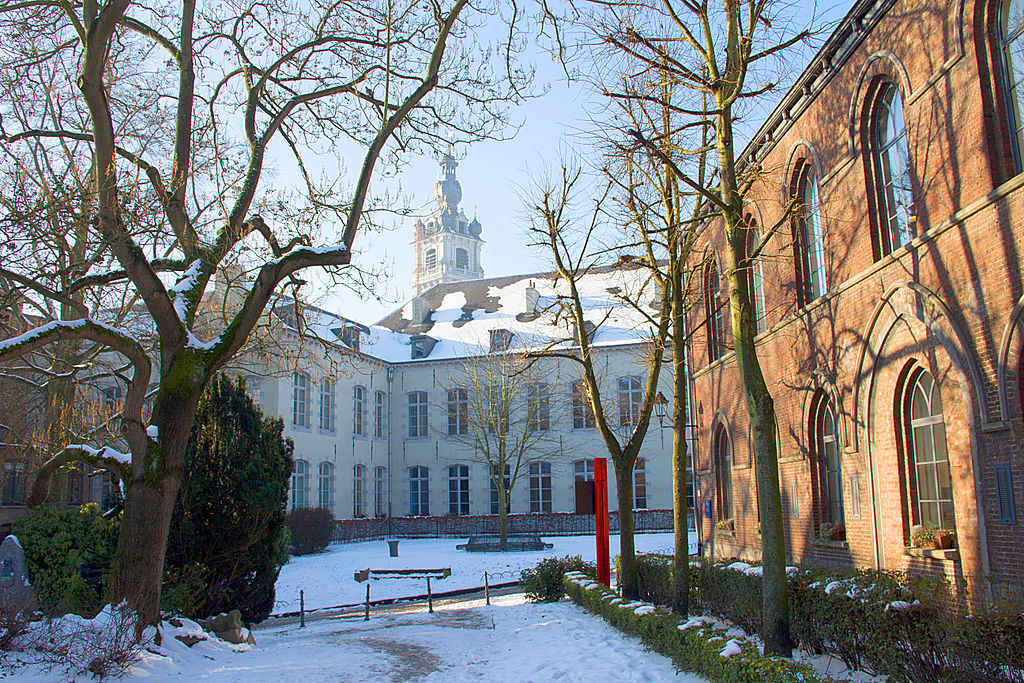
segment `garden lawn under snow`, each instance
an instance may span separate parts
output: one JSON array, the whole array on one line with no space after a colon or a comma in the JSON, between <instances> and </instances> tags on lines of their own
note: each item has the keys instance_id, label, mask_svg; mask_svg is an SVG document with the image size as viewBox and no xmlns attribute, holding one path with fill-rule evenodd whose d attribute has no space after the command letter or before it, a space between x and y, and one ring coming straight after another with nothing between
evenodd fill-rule
<instances>
[{"instance_id":1,"label":"garden lawn under snow","mask_svg":"<svg viewBox=\"0 0 1024 683\"><path fill-rule=\"evenodd\" d=\"M199 643L191 650L180 646L167 658L151 652L128 672L127 680L167 681L304 681L488 681L528 682L543 681L677 681L681 683L699 683L705 679L691 674L676 675L669 658L644 650L637 639L627 638L601 620L566 601L544 604L524 603L522 594L497 597L489 608L481 600L438 608L432 615L417 606L418 612L373 614L370 620L331 618L312 620L301 630L297 623L255 629L256 646L238 652L221 643Z\"/></svg>"},{"instance_id":2,"label":"garden lawn under snow","mask_svg":"<svg viewBox=\"0 0 1024 683\"><path fill-rule=\"evenodd\" d=\"M532 552L474 553L456 550L455 546L467 539L400 539L398 558L389 557L387 541L373 541L332 545L322 553L293 558L282 569L276 585L275 614L299 610L299 591L303 590L306 610L361 603L365 598L365 584L354 582L354 571L366 569L436 568L451 567L452 573L448 579L432 582L432 591L437 592L484 586L484 571L490 572L490 584L518 581L521 569L531 568L544 558L580 554L585 560L594 561L596 557L595 536L551 536L542 538L555 545L552 549ZM426 592L425 581L389 579L371 582L371 600L421 595ZM636 534L635 543L637 552L673 552L673 533ZM613 558L619 551L619 535L611 535L610 547ZM690 553L696 553L696 535L690 534Z\"/></svg>"}]
</instances>

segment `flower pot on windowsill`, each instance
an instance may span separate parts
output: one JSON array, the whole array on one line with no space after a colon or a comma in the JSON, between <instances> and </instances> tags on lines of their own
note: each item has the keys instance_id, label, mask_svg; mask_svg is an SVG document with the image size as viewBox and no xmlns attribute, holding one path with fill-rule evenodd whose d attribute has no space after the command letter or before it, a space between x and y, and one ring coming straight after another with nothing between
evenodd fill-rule
<instances>
[{"instance_id":1,"label":"flower pot on windowsill","mask_svg":"<svg viewBox=\"0 0 1024 683\"><path fill-rule=\"evenodd\" d=\"M916 524L911 530L911 539L913 547L934 550L944 550L952 548L955 540L955 532L946 529L936 528L926 528Z\"/></svg>"},{"instance_id":2,"label":"flower pot on windowsill","mask_svg":"<svg viewBox=\"0 0 1024 683\"><path fill-rule=\"evenodd\" d=\"M720 520L716 523L715 528L717 531L730 532L734 532L734 521L731 517L730 519L726 519Z\"/></svg>"}]
</instances>

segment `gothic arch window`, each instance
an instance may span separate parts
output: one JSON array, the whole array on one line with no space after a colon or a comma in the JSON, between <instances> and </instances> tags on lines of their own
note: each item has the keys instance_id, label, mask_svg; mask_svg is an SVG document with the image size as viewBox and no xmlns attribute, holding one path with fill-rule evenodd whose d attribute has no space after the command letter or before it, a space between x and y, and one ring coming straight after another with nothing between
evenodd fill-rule
<instances>
[{"instance_id":1,"label":"gothic arch window","mask_svg":"<svg viewBox=\"0 0 1024 683\"><path fill-rule=\"evenodd\" d=\"M869 141L873 171L874 191L877 208L877 233L874 237L879 250L878 256L882 257L900 248L914 238L916 217L913 193L912 172L904 114L903 101L898 87L890 81L878 88L871 108Z\"/></svg>"},{"instance_id":2,"label":"gothic arch window","mask_svg":"<svg viewBox=\"0 0 1024 683\"><path fill-rule=\"evenodd\" d=\"M930 528L955 529L955 512L942 400L939 388L931 374L918 366L910 372L906 381L902 404L902 423L905 437L907 486L910 499L908 507L911 516L910 523Z\"/></svg>"},{"instance_id":3,"label":"gothic arch window","mask_svg":"<svg viewBox=\"0 0 1024 683\"><path fill-rule=\"evenodd\" d=\"M795 205L794 232L794 244L796 251L796 265L799 301L801 306L806 305L824 295L827 291L822 226L817 175L814 164L807 159L799 164L794 180L792 196Z\"/></svg>"},{"instance_id":4,"label":"gothic arch window","mask_svg":"<svg viewBox=\"0 0 1024 683\"><path fill-rule=\"evenodd\" d=\"M1024 0L1005 0L1002 5L1001 18L1001 39L1004 62L1005 82L1008 115L1015 161L1016 171L1020 172L1024 166L1022 159L1024 132L1024 60Z\"/></svg>"},{"instance_id":5,"label":"gothic arch window","mask_svg":"<svg viewBox=\"0 0 1024 683\"><path fill-rule=\"evenodd\" d=\"M456 248L456 267L462 269L469 269L469 255L467 250L463 248Z\"/></svg>"},{"instance_id":6,"label":"gothic arch window","mask_svg":"<svg viewBox=\"0 0 1024 683\"><path fill-rule=\"evenodd\" d=\"M713 363L722 357L725 351L724 334L724 317L720 278L716 266L713 262L708 265L705 275L704 291L706 322L708 341L708 354L709 362Z\"/></svg>"},{"instance_id":7,"label":"gothic arch window","mask_svg":"<svg viewBox=\"0 0 1024 683\"><path fill-rule=\"evenodd\" d=\"M819 528L826 523L840 531L845 528L845 514L843 497L841 451L834 403L826 392L819 390L813 399L810 419L812 455L811 462L815 521ZM831 539L842 540L843 536L832 532Z\"/></svg>"},{"instance_id":8,"label":"gothic arch window","mask_svg":"<svg viewBox=\"0 0 1024 683\"><path fill-rule=\"evenodd\" d=\"M722 424L718 424L713 439L713 456L716 473L716 489L718 520L732 519L733 515L732 446L726 427Z\"/></svg>"},{"instance_id":9,"label":"gothic arch window","mask_svg":"<svg viewBox=\"0 0 1024 683\"><path fill-rule=\"evenodd\" d=\"M748 287L756 333L760 334L767 329L763 277L762 259L759 253L755 254L761 246L761 236L758 230L756 221L751 215L746 218L747 232L747 254L750 259L748 271Z\"/></svg>"}]
</instances>

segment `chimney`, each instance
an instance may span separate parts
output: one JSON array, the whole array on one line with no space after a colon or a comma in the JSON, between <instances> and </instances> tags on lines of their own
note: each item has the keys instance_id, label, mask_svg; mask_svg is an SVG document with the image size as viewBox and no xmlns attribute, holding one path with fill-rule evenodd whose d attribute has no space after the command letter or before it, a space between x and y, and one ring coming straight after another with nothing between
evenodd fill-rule
<instances>
[{"instance_id":1,"label":"chimney","mask_svg":"<svg viewBox=\"0 0 1024 683\"><path fill-rule=\"evenodd\" d=\"M411 300L411 322L414 324L421 324L425 322L430 314L429 304L425 298L417 296Z\"/></svg>"},{"instance_id":2,"label":"chimney","mask_svg":"<svg viewBox=\"0 0 1024 683\"><path fill-rule=\"evenodd\" d=\"M530 284L525 290L524 295L524 308L523 312L528 315L536 314L539 301L539 292L533 285L532 280Z\"/></svg>"}]
</instances>

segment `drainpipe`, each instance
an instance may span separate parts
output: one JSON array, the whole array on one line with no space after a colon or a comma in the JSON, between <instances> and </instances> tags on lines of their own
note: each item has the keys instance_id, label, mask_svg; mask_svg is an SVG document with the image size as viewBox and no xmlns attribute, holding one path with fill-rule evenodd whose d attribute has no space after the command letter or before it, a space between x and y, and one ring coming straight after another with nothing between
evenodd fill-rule
<instances>
[{"instance_id":1,"label":"drainpipe","mask_svg":"<svg viewBox=\"0 0 1024 683\"><path fill-rule=\"evenodd\" d=\"M392 517L392 431L392 390L394 375L394 365L388 365L386 372L388 386L387 401L387 496L388 494L387 505L388 517Z\"/></svg>"}]
</instances>

